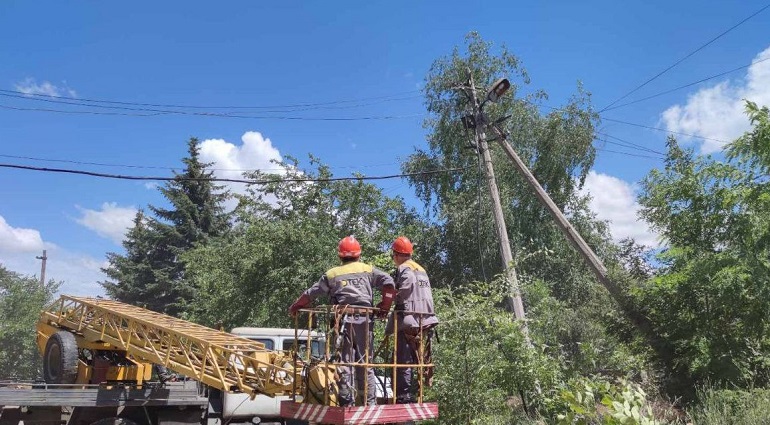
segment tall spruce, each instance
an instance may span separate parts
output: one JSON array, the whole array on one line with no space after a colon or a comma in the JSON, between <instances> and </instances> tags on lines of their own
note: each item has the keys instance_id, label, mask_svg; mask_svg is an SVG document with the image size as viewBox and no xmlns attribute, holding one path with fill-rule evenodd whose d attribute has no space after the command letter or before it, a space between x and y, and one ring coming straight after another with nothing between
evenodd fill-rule
<instances>
[{"instance_id":1,"label":"tall spruce","mask_svg":"<svg viewBox=\"0 0 770 425\"><path fill-rule=\"evenodd\" d=\"M205 169L212 164L201 163L197 138L191 138L188 142L188 156L181 161L186 165L184 171L159 189L170 204L167 208L151 205L147 206L154 216L149 216L140 211L135 218L133 228L129 230L123 243L126 254L108 253L109 266L103 269L110 279L101 283L108 295L118 300L137 305L153 310L177 316L185 311L195 292L193 286L185 279L184 265L180 260L181 255L200 243L205 243L209 238L223 235L229 228L229 213L225 212L223 204L231 195L223 188L207 179L213 178L213 173Z\"/></svg>"}]
</instances>

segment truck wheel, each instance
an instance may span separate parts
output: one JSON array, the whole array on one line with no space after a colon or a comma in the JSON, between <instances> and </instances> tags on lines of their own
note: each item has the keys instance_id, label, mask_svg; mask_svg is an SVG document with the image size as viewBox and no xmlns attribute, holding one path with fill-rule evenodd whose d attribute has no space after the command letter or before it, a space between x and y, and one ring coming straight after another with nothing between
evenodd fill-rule
<instances>
[{"instance_id":1,"label":"truck wheel","mask_svg":"<svg viewBox=\"0 0 770 425\"><path fill-rule=\"evenodd\" d=\"M73 384L76 382L78 369L78 349L75 337L72 333L65 331L58 331L49 338L46 344L43 359L43 371L45 382L49 384Z\"/></svg>"},{"instance_id":2,"label":"truck wheel","mask_svg":"<svg viewBox=\"0 0 770 425\"><path fill-rule=\"evenodd\" d=\"M129 419L118 417L111 417L107 418L100 419L90 424L92 425L137 425L136 422Z\"/></svg>"}]
</instances>

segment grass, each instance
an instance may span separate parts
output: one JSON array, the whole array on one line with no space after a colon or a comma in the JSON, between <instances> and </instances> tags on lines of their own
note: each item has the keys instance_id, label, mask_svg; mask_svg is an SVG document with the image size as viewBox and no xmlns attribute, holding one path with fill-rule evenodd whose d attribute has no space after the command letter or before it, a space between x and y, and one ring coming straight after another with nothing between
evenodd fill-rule
<instances>
[{"instance_id":1,"label":"grass","mask_svg":"<svg viewBox=\"0 0 770 425\"><path fill-rule=\"evenodd\" d=\"M694 425L770 425L770 389L736 390L704 389L699 392L699 403L692 408L689 413Z\"/></svg>"}]
</instances>

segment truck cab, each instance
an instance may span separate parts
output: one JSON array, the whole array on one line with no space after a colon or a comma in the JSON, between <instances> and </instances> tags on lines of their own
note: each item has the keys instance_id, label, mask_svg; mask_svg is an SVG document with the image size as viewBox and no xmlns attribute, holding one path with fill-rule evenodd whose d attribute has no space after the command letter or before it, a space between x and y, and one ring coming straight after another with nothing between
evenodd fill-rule
<instances>
[{"instance_id":1,"label":"truck cab","mask_svg":"<svg viewBox=\"0 0 770 425\"><path fill-rule=\"evenodd\" d=\"M231 420L235 418L260 418L263 423L284 423L280 416L280 403L291 398L287 396L281 396L271 397L263 395L258 395L252 400L245 393L222 393L222 416ZM246 327L233 328L230 333L262 343L267 350L290 351L295 350L295 329ZM312 357L322 357L324 353L325 341L323 333L312 331L308 341L308 332L304 330L299 330L297 335L298 345L296 349L300 357L306 356L308 345Z\"/></svg>"}]
</instances>

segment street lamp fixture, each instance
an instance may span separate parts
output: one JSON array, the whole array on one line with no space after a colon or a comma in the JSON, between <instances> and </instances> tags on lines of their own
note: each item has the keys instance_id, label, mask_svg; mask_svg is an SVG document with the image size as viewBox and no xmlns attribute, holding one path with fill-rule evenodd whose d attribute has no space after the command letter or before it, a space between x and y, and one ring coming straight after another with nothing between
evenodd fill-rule
<instances>
[{"instance_id":1,"label":"street lamp fixture","mask_svg":"<svg viewBox=\"0 0 770 425\"><path fill-rule=\"evenodd\" d=\"M511 85L508 79L502 78L494 82L487 95L487 100L492 102L496 102L507 92Z\"/></svg>"}]
</instances>

